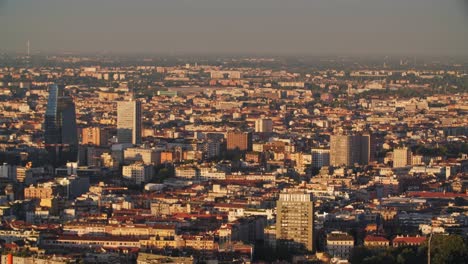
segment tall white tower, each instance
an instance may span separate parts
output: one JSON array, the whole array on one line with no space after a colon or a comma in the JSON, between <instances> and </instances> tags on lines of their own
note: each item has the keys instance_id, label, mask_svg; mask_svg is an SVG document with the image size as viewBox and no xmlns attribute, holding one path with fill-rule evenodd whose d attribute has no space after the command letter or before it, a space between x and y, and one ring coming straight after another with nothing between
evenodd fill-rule
<instances>
[{"instance_id":1,"label":"tall white tower","mask_svg":"<svg viewBox=\"0 0 468 264\"><path fill-rule=\"evenodd\" d=\"M128 101L124 101L118 102L117 107L117 137L119 143L124 143L141 144L142 124L142 109L141 102L137 100L132 100Z\"/></svg>"}]
</instances>

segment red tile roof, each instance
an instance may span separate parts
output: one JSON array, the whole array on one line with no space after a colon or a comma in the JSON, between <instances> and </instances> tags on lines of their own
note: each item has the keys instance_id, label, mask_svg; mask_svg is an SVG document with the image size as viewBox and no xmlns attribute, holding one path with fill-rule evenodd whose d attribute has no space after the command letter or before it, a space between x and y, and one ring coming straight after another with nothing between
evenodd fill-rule
<instances>
[{"instance_id":1,"label":"red tile roof","mask_svg":"<svg viewBox=\"0 0 468 264\"><path fill-rule=\"evenodd\" d=\"M410 197L429 198L455 198L457 197L468 198L468 194L467 193L463 193L443 192L428 192L422 191L424 192L408 192L408 196Z\"/></svg>"},{"instance_id":2,"label":"red tile roof","mask_svg":"<svg viewBox=\"0 0 468 264\"><path fill-rule=\"evenodd\" d=\"M364 241L369 242L389 242L389 240L384 237L380 236L375 236L369 235L365 237Z\"/></svg>"}]
</instances>

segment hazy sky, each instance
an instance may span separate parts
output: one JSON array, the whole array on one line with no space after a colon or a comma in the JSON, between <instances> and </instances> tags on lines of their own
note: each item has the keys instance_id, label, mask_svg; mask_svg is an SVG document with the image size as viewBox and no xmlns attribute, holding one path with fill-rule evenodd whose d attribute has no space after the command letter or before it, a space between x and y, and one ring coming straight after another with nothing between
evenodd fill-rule
<instances>
[{"instance_id":1,"label":"hazy sky","mask_svg":"<svg viewBox=\"0 0 468 264\"><path fill-rule=\"evenodd\" d=\"M468 55L468 0L0 0L0 51L25 51L27 39L31 41L32 51L60 52L65 51L88 52L163 53L169 54L192 53L219 53L328 54L332 53L347 54L390 54L395 53L416 54Z\"/></svg>"}]
</instances>

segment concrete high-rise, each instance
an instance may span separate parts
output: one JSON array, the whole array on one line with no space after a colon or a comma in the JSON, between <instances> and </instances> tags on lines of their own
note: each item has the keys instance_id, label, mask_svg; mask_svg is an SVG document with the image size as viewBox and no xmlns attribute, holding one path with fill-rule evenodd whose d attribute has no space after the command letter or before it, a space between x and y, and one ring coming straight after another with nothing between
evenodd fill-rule
<instances>
[{"instance_id":1,"label":"concrete high-rise","mask_svg":"<svg viewBox=\"0 0 468 264\"><path fill-rule=\"evenodd\" d=\"M261 118L260 118L256 120L255 125L255 132L260 133L269 133L273 132L273 123L271 119Z\"/></svg>"},{"instance_id":2,"label":"concrete high-rise","mask_svg":"<svg viewBox=\"0 0 468 264\"><path fill-rule=\"evenodd\" d=\"M402 148L395 148L393 152L393 166L394 168L398 168L405 167L412 164L412 154L409 148L404 147Z\"/></svg>"},{"instance_id":3,"label":"concrete high-rise","mask_svg":"<svg viewBox=\"0 0 468 264\"><path fill-rule=\"evenodd\" d=\"M330 139L330 165L335 166L352 166L355 164L364 165L368 164L371 159L371 146L372 142L369 135L332 135Z\"/></svg>"},{"instance_id":4,"label":"concrete high-rise","mask_svg":"<svg viewBox=\"0 0 468 264\"><path fill-rule=\"evenodd\" d=\"M137 100L133 100L129 101L124 101L118 102L117 107L117 137L119 143L124 143L141 144L142 132L142 109L141 102Z\"/></svg>"},{"instance_id":5,"label":"concrete high-rise","mask_svg":"<svg viewBox=\"0 0 468 264\"><path fill-rule=\"evenodd\" d=\"M63 87L54 84L49 87L49 94L45 116L44 131L44 139L45 147L49 154L49 159L53 166L61 166L70 161L73 162L78 160L78 134L76 122L76 118L75 105L71 96L64 95Z\"/></svg>"},{"instance_id":6,"label":"concrete high-rise","mask_svg":"<svg viewBox=\"0 0 468 264\"><path fill-rule=\"evenodd\" d=\"M312 251L314 247L313 240L314 223L313 214L313 203L312 194L304 193L281 193L277 202L276 237L278 242L288 246L297 248L304 247L307 251Z\"/></svg>"},{"instance_id":7,"label":"concrete high-rise","mask_svg":"<svg viewBox=\"0 0 468 264\"><path fill-rule=\"evenodd\" d=\"M252 150L252 133L248 132L228 132L227 137L227 150L234 150L247 151Z\"/></svg>"}]
</instances>

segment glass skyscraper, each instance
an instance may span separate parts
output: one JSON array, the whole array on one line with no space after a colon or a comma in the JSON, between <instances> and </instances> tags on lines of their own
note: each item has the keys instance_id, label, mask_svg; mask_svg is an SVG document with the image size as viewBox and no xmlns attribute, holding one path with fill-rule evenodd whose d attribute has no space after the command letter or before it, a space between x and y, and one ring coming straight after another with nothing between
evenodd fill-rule
<instances>
[{"instance_id":1,"label":"glass skyscraper","mask_svg":"<svg viewBox=\"0 0 468 264\"><path fill-rule=\"evenodd\" d=\"M69 161L73 162L78 160L78 141L75 106L72 98L64 94L63 87L54 84L49 87L49 96L45 115L44 134L45 147L49 154L49 161L56 167L64 165Z\"/></svg>"}]
</instances>

